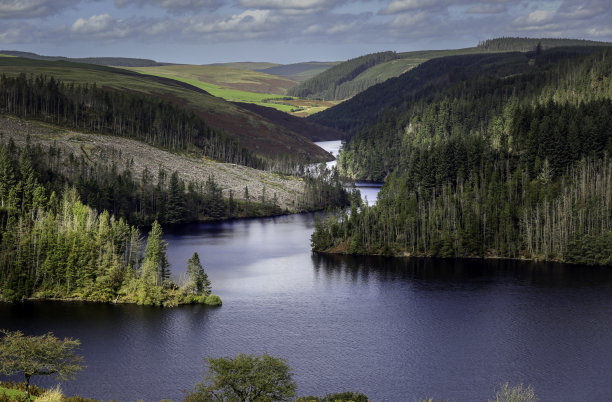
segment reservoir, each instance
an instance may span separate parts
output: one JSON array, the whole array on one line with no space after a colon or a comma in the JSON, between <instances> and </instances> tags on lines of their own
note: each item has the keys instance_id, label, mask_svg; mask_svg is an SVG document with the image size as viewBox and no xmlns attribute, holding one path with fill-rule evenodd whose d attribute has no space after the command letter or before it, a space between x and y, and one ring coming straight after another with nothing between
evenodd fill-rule
<instances>
[{"instance_id":1,"label":"reservoir","mask_svg":"<svg viewBox=\"0 0 612 402\"><path fill-rule=\"evenodd\" d=\"M187 259L197 250L212 282L214 292L223 298L223 307L187 306L171 309L124 305L108 305L72 302L33 302L0 305L1 327L37 335L52 330L56 335L80 338L87 368L62 388L68 393L101 399L136 400L178 399L201 378L204 356L233 356L239 353L268 354L286 359L294 371L300 395L316 395L345 390L362 391L374 401L409 401L430 397L459 401L488 400L496 386L504 382L532 384L541 400L608 400L612 394L612 273L610 269L497 260L460 260L404 259L315 255L309 251L309 237L313 228L313 213L280 217L182 226L166 234L169 258L175 276L184 271ZM35 377L35 384L53 384Z\"/></svg>"},{"instance_id":2,"label":"reservoir","mask_svg":"<svg viewBox=\"0 0 612 402\"><path fill-rule=\"evenodd\" d=\"M75 302L31 302L0 305L0 327L36 335L52 331L59 337L79 337L87 367L72 381L62 384L65 393L106 400L180 400L205 373L204 357L234 356L239 353L268 354L286 359L294 373L299 395L319 395L346 390L364 392L373 401L411 401L430 398L458 401L487 401L501 383L532 385L542 401L610 400L612 393L612 269L502 260L447 260L320 255L311 253L309 239L314 227L314 213L278 217L186 225L165 229L169 260L175 278L185 271L187 260L196 250L213 284L213 291L223 299L223 307L190 306L168 309L130 305L111 305ZM54 385L53 381L32 377L35 384Z\"/></svg>"}]
</instances>

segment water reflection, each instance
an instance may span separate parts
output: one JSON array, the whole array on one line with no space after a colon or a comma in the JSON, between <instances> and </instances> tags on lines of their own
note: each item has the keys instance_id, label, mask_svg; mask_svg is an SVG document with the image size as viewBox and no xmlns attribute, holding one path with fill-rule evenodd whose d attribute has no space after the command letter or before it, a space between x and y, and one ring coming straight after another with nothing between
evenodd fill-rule
<instances>
[{"instance_id":1,"label":"water reflection","mask_svg":"<svg viewBox=\"0 0 612 402\"><path fill-rule=\"evenodd\" d=\"M415 282L452 285L470 285L487 286L488 284L511 283L528 286L555 288L601 287L612 288L612 270L608 267L599 267L577 266L565 264L497 259L449 259L427 258L403 258L325 254L313 253L311 257L314 269L317 274L323 273L328 279L337 278L357 280L364 282L369 280L386 281L409 280Z\"/></svg>"},{"instance_id":2,"label":"water reflection","mask_svg":"<svg viewBox=\"0 0 612 402\"><path fill-rule=\"evenodd\" d=\"M533 384L541 400L608 400L612 392L608 376L612 368L612 269L501 260L468 260L372 257L312 254L308 242L313 229L313 213L283 217L179 226L167 231L168 255L174 274L184 271L187 259L197 250L216 291L224 299L223 307L185 306L176 309L84 303L28 302L10 305L0 304L0 327L36 335L52 330L56 335L80 338L87 367L74 381L64 384L65 391L99 399L138 400L182 399L182 389L190 389L202 376L204 356L232 356L239 353L267 353L287 359L294 371L300 395L316 395L345 390L364 391L373 401L420 400L426 397L459 401L487 400L495 386L503 382ZM36 380L36 384L53 385L52 381Z\"/></svg>"}]
</instances>

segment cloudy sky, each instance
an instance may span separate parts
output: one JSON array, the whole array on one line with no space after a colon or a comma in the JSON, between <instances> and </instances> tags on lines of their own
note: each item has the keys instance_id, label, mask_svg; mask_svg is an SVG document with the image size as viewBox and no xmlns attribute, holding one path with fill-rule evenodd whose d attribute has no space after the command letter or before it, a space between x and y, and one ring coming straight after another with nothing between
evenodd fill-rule
<instances>
[{"instance_id":1,"label":"cloudy sky","mask_svg":"<svg viewBox=\"0 0 612 402\"><path fill-rule=\"evenodd\" d=\"M470 47L482 40L502 36L541 37L562 37L612 41L612 0L553 0L533 1L511 0L264 0L0 0L0 49L31 51L46 55L63 55L72 57L115 56L150 58L159 61L198 64L229 61L269 61L283 63L317 60L323 61L342 60L377 51L390 50L402 51Z\"/></svg>"}]
</instances>

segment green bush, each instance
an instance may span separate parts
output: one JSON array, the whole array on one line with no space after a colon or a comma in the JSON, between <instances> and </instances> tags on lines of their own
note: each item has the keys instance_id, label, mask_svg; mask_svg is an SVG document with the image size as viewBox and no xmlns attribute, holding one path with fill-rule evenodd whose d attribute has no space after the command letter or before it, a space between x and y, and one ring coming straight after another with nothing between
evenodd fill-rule
<instances>
[{"instance_id":1,"label":"green bush","mask_svg":"<svg viewBox=\"0 0 612 402\"><path fill-rule=\"evenodd\" d=\"M508 383L504 383L496 393L495 397L488 402L535 402L539 400L535 395L533 387L529 386L525 387L521 384L516 386L510 387Z\"/></svg>"},{"instance_id":2,"label":"green bush","mask_svg":"<svg viewBox=\"0 0 612 402\"><path fill-rule=\"evenodd\" d=\"M218 295L212 294L205 298L204 304L211 306L220 306L222 305L222 301L220 297Z\"/></svg>"}]
</instances>

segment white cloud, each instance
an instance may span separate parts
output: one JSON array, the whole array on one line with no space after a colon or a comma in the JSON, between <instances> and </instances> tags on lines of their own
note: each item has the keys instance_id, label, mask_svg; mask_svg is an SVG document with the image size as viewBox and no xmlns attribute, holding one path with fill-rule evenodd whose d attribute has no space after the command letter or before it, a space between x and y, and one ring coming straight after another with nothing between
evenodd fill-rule
<instances>
[{"instance_id":1,"label":"white cloud","mask_svg":"<svg viewBox=\"0 0 612 402\"><path fill-rule=\"evenodd\" d=\"M469 14L499 14L507 11L507 7L500 5L496 6L488 5L476 5L469 8L465 11Z\"/></svg>"},{"instance_id":2,"label":"white cloud","mask_svg":"<svg viewBox=\"0 0 612 402\"><path fill-rule=\"evenodd\" d=\"M521 29L532 29L543 28L545 24L552 22L555 13L553 11L543 10L535 10L525 16L520 16L514 19L513 25Z\"/></svg>"},{"instance_id":3,"label":"white cloud","mask_svg":"<svg viewBox=\"0 0 612 402\"><path fill-rule=\"evenodd\" d=\"M596 37L605 37L612 38L612 27L608 26L602 26L598 27L593 27L588 29L587 31L589 35Z\"/></svg>"},{"instance_id":4,"label":"white cloud","mask_svg":"<svg viewBox=\"0 0 612 402\"><path fill-rule=\"evenodd\" d=\"M0 32L0 43L7 44L17 43L22 42L27 42L27 40L24 40L22 30L17 28L10 28L3 32Z\"/></svg>"},{"instance_id":5,"label":"white cloud","mask_svg":"<svg viewBox=\"0 0 612 402\"><path fill-rule=\"evenodd\" d=\"M0 18L10 19L11 18L28 18L43 17L59 13L68 7L74 6L80 2L80 0L0 0Z\"/></svg>"},{"instance_id":6,"label":"white cloud","mask_svg":"<svg viewBox=\"0 0 612 402\"><path fill-rule=\"evenodd\" d=\"M269 22L270 10L246 10L240 14L231 16L217 21L203 21L197 18L193 20L186 30L188 31L204 33L226 32L239 31L254 31L270 28Z\"/></svg>"},{"instance_id":7,"label":"white cloud","mask_svg":"<svg viewBox=\"0 0 612 402\"><path fill-rule=\"evenodd\" d=\"M356 27L356 23L354 21L353 23L343 24L339 24L335 25L327 30L326 33L330 35L338 34L341 33L345 33L351 31Z\"/></svg>"},{"instance_id":8,"label":"white cloud","mask_svg":"<svg viewBox=\"0 0 612 402\"><path fill-rule=\"evenodd\" d=\"M381 10L381 14L393 14L400 13L408 11L413 11L421 9L427 9L435 7L439 5L439 0L392 0L385 9Z\"/></svg>"},{"instance_id":9,"label":"white cloud","mask_svg":"<svg viewBox=\"0 0 612 402\"><path fill-rule=\"evenodd\" d=\"M87 34L98 33L106 31L110 28L115 24L115 19L108 14L102 14L100 15L94 15L87 19L81 18L77 19L72 25L71 32L78 34Z\"/></svg>"},{"instance_id":10,"label":"white cloud","mask_svg":"<svg viewBox=\"0 0 612 402\"><path fill-rule=\"evenodd\" d=\"M323 32L323 28L319 25L318 24L314 24L309 26L302 32L306 35L318 34L322 32Z\"/></svg>"},{"instance_id":11,"label":"white cloud","mask_svg":"<svg viewBox=\"0 0 612 402\"><path fill-rule=\"evenodd\" d=\"M587 1L565 0L560 6L557 14L560 18L573 20L578 19L590 19L603 14L609 13L612 7L610 0L593 0Z\"/></svg>"},{"instance_id":12,"label":"white cloud","mask_svg":"<svg viewBox=\"0 0 612 402\"><path fill-rule=\"evenodd\" d=\"M204 8L212 10L219 8L223 4L223 0L115 0L116 7L124 7L133 4L141 6L144 5L149 5L159 7L178 12L185 11L196 11Z\"/></svg>"},{"instance_id":13,"label":"white cloud","mask_svg":"<svg viewBox=\"0 0 612 402\"><path fill-rule=\"evenodd\" d=\"M402 14L397 16L391 23L391 27L396 28L400 28L413 27L421 24L428 20L427 14L423 12L413 14Z\"/></svg>"},{"instance_id":14,"label":"white cloud","mask_svg":"<svg viewBox=\"0 0 612 402\"><path fill-rule=\"evenodd\" d=\"M318 9L327 8L334 3L324 0L240 0L240 5L247 8L268 9L300 9L304 10L309 9Z\"/></svg>"}]
</instances>

